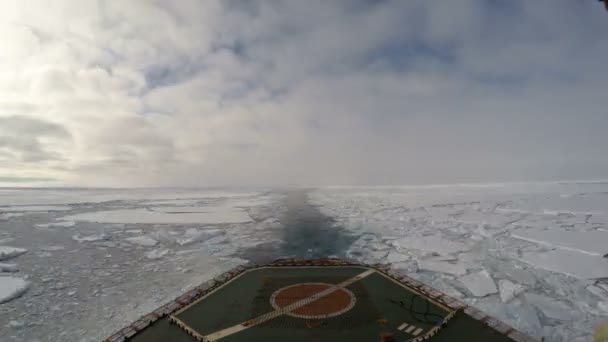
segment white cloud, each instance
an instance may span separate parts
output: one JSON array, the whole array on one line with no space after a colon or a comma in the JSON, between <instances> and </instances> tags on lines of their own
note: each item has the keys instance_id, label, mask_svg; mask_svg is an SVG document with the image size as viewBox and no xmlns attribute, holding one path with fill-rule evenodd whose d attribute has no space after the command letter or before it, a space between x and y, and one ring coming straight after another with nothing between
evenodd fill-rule
<instances>
[{"instance_id":1,"label":"white cloud","mask_svg":"<svg viewBox=\"0 0 608 342\"><path fill-rule=\"evenodd\" d=\"M544 1L515 1L503 4L479 0L344 2L306 1L56 1L52 2L15 0L0 3L0 177L53 178L66 185L171 185L397 183L502 180L532 178L575 178L600 177L608 171L604 146L608 146L604 90L608 73L604 58L608 55L607 20L596 2Z\"/></svg>"}]
</instances>

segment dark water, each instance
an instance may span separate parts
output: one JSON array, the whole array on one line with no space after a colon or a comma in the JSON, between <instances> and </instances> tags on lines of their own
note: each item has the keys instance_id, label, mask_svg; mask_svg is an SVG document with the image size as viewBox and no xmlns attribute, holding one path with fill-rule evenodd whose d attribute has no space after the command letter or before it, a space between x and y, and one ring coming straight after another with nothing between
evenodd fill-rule
<instances>
[{"instance_id":1,"label":"dark water","mask_svg":"<svg viewBox=\"0 0 608 342\"><path fill-rule=\"evenodd\" d=\"M309 204L307 190L288 191L285 200L286 213L279 219L283 228L279 231L281 242L277 244L267 244L244 251L242 257L257 263L268 262L281 257L310 258L319 258L332 256L343 257L350 246L356 239L345 230L335 224L332 218L324 215L315 207Z\"/></svg>"}]
</instances>

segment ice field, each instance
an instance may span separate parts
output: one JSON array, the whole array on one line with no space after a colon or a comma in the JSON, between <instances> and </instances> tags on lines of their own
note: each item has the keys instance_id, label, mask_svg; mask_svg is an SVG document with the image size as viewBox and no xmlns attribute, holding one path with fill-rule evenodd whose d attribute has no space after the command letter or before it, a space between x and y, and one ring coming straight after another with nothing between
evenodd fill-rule
<instances>
[{"instance_id":1,"label":"ice field","mask_svg":"<svg viewBox=\"0 0 608 342\"><path fill-rule=\"evenodd\" d=\"M261 191L53 189L0 189L0 330L5 341L97 341L194 286L241 263L290 256L302 257L343 256L366 262L392 263L393 267L448 294L459 298L537 338L543 337L548 341L590 341L594 326L608 319L608 189L608 183L540 183L354 188L339 187L296 190L306 202L288 195L291 191Z\"/></svg>"}]
</instances>

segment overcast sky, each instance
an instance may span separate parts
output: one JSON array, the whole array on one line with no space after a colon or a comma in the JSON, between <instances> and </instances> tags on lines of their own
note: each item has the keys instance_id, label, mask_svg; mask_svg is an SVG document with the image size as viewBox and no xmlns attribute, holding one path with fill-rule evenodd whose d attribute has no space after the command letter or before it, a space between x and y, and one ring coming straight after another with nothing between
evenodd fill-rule
<instances>
[{"instance_id":1,"label":"overcast sky","mask_svg":"<svg viewBox=\"0 0 608 342\"><path fill-rule=\"evenodd\" d=\"M88 186L174 186L402 184L608 178L608 14L597 0L547 0L275 1L181 0L175 1L3 0L0 4L0 185L31 184L58 184Z\"/></svg>"}]
</instances>

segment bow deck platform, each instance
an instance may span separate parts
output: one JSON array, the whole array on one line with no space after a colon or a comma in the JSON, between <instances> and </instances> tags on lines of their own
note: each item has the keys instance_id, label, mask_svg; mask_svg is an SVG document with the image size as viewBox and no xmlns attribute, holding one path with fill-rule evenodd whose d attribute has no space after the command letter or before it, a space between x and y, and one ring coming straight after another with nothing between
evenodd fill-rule
<instances>
[{"instance_id":1,"label":"bow deck platform","mask_svg":"<svg viewBox=\"0 0 608 342\"><path fill-rule=\"evenodd\" d=\"M192 290L108 338L107 342L125 341L142 342L172 341L176 342L209 341L235 342L248 341L288 340L292 342L324 341L468 341L472 342L533 341L532 339L507 325L486 315L479 311L407 277L396 273L381 265L364 265L334 259L309 261L281 260L265 266L240 267Z\"/></svg>"}]
</instances>

